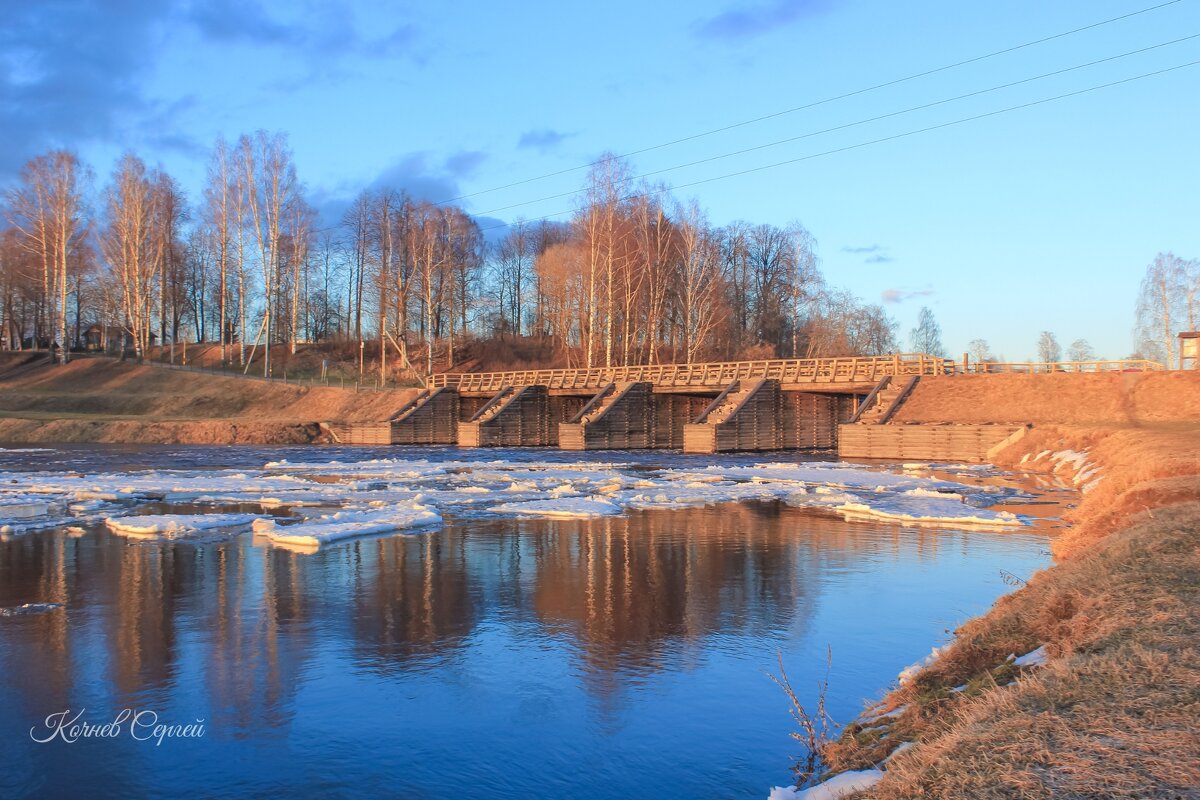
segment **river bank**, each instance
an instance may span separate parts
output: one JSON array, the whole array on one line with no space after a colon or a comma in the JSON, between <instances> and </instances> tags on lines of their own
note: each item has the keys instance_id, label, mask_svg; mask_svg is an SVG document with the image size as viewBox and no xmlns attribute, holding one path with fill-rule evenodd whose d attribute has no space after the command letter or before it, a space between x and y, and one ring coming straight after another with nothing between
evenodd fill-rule
<instances>
[{"instance_id":1,"label":"river bank","mask_svg":"<svg viewBox=\"0 0 1200 800\"><path fill-rule=\"evenodd\" d=\"M161 444L299 444L320 440L320 421L375 421L388 418L412 399L416 389L358 390L327 386L306 386L141 365L104 358L80 358L66 365L50 365L42 357L31 361L27 354L6 354L0 365L0 441L34 443L79 442Z\"/></svg>"},{"instance_id":2,"label":"river bank","mask_svg":"<svg viewBox=\"0 0 1200 800\"><path fill-rule=\"evenodd\" d=\"M1150 427L1044 427L1001 454L1000 464L1055 472L1083 488L1082 502L1066 516L1072 526L1052 544L1057 564L1034 575L1013 577L1021 588L1001 598L988 613L958 628L956 638L864 715L870 722L853 724L824 753L831 774L874 769L888 759L880 780L854 797L890 798L1200 797L1200 587L1200 432L1194 424ZM1022 667L1011 656L1039 652Z\"/></svg>"}]
</instances>

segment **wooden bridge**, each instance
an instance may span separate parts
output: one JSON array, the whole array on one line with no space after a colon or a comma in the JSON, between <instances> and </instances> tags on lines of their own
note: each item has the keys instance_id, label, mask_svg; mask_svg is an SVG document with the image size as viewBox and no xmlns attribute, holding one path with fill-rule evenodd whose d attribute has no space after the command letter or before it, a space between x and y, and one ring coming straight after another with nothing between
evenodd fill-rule
<instances>
[{"instance_id":1,"label":"wooden bridge","mask_svg":"<svg viewBox=\"0 0 1200 800\"><path fill-rule=\"evenodd\" d=\"M838 450L845 457L981 461L1026 430L1014 425L906 425L893 423L894 415L925 377L959 374L1142 371L1161 369L1162 365L1145 361L1062 362L1047 364L971 364L920 353L879 357L850 357L443 374L432 375L427 387L388 421L363 425L328 425L334 440L350 444L457 444L461 446L555 446L569 450L649 448L677 448L696 453L790 449Z\"/></svg>"},{"instance_id":2,"label":"wooden bridge","mask_svg":"<svg viewBox=\"0 0 1200 800\"><path fill-rule=\"evenodd\" d=\"M361 425L328 425L334 440L349 444L457 444L461 446L554 446L574 450L643 448L681 448L688 452L790 449L836 449L839 425L857 414L861 398L875 395L882 380L915 381L922 376L947 374L955 370L953 361L921 354L891 356L777 360L475 373L447 373L432 376L427 387L388 421Z\"/></svg>"},{"instance_id":3,"label":"wooden bridge","mask_svg":"<svg viewBox=\"0 0 1200 800\"><path fill-rule=\"evenodd\" d=\"M720 393L736 381L777 380L785 392L799 390L840 392L869 391L883 376L902 376L952 374L955 370L954 360L919 354L906 354L881 357L856 357L700 363L474 373L447 373L430 376L430 388L454 387L463 396L490 396L507 386L545 386L549 392L558 394L593 393L613 383L650 383L655 393Z\"/></svg>"}]
</instances>

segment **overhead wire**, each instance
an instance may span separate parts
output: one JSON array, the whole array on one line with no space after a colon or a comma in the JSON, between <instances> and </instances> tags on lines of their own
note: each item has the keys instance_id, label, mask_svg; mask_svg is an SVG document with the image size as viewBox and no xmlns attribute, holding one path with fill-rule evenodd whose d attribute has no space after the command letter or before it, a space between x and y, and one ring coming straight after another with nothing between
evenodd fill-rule
<instances>
[{"instance_id":1,"label":"overhead wire","mask_svg":"<svg viewBox=\"0 0 1200 800\"><path fill-rule=\"evenodd\" d=\"M1200 59L1181 64L1061 94L895 134L782 161L694 181L665 188L623 195L620 200L630 200L655 196L678 190L777 168L840 153L851 151L1004 114L1082 95L1185 69L1200 64ZM573 212L572 208L521 221L525 223L542 221ZM480 229L484 232L512 227L515 223L504 223Z\"/></svg>"},{"instance_id":2,"label":"overhead wire","mask_svg":"<svg viewBox=\"0 0 1200 800\"><path fill-rule=\"evenodd\" d=\"M893 86L1015 52L1135 17L1178 4L1184 0L1169 0L1161 3L1054 34L973 57L875 84L793 107L629 151L620 155L604 158L567 168L460 195L433 204L444 205L478 196L590 168L608 160L627 158L732 130Z\"/></svg>"}]
</instances>

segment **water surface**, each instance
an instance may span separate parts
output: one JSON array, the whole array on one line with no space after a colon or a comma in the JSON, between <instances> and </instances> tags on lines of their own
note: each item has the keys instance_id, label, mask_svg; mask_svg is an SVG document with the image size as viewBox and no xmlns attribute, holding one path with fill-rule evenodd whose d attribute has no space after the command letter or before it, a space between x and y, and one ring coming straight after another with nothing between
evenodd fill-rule
<instances>
[{"instance_id":1,"label":"water surface","mask_svg":"<svg viewBox=\"0 0 1200 800\"><path fill-rule=\"evenodd\" d=\"M785 697L767 677L780 653L802 698L811 700L831 648L830 711L837 720L850 720L909 664L1009 588L1002 574L1025 576L1048 563L1046 531L986 532L850 521L770 501L680 510L633 511L619 517L561 521L463 516L431 532L361 539L302 554L271 546L248 534L216 542L130 541L93 524L82 534L57 531L19 535L0 542L0 609L32 602L62 603L61 609L0 618L0 797L460 797L764 797L769 786L789 781L788 764L797 754ZM68 471L259 466L285 448L134 448L89 446L18 454L0 452L0 467ZM92 723L111 721L125 708L154 711L163 722L204 724L201 738L137 741L130 736L39 744L47 715L70 709ZM713 463L713 456L588 454L647 466ZM397 454L397 449L294 450L347 460ZM423 456L463 458L461 450L421 450ZM719 463L753 463L763 456L719 457ZM537 459L571 459L568 454L538 452Z\"/></svg>"}]
</instances>

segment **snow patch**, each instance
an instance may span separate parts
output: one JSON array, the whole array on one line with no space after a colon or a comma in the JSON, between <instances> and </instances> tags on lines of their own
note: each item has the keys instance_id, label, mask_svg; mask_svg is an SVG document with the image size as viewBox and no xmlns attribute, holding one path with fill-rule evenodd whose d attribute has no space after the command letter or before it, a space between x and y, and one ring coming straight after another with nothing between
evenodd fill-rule
<instances>
[{"instance_id":1,"label":"snow patch","mask_svg":"<svg viewBox=\"0 0 1200 800\"><path fill-rule=\"evenodd\" d=\"M876 769L843 772L810 788L801 790L782 787L773 787L767 800L835 800L872 787L882 779L883 771Z\"/></svg>"},{"instance_id":2,"label":"snow patch","mask_svg":"<svg viewBox=\"0 0 1200 800\"><path fill-rule=\"evenodd\" d=\"M1029 668L1044 666L1048 661L1048 656L1045 645L1043 645L1032 651L1013 660L1014 667Z\"/></svg>"},{"instance_id":3,"label":"snow patch","mask_svg":"<svg viewBox=\"0 0 1200 800\"><path fill-rule=\"evenodd\" d=\"M930 654L921 660L910 665L902 670L898 676L898 680L901 685L906 685L912 681L919 673L934 663L942 653L946 650L949 645L941 647L936 647L932 648Z\"/></svg>"}]
</instances>

